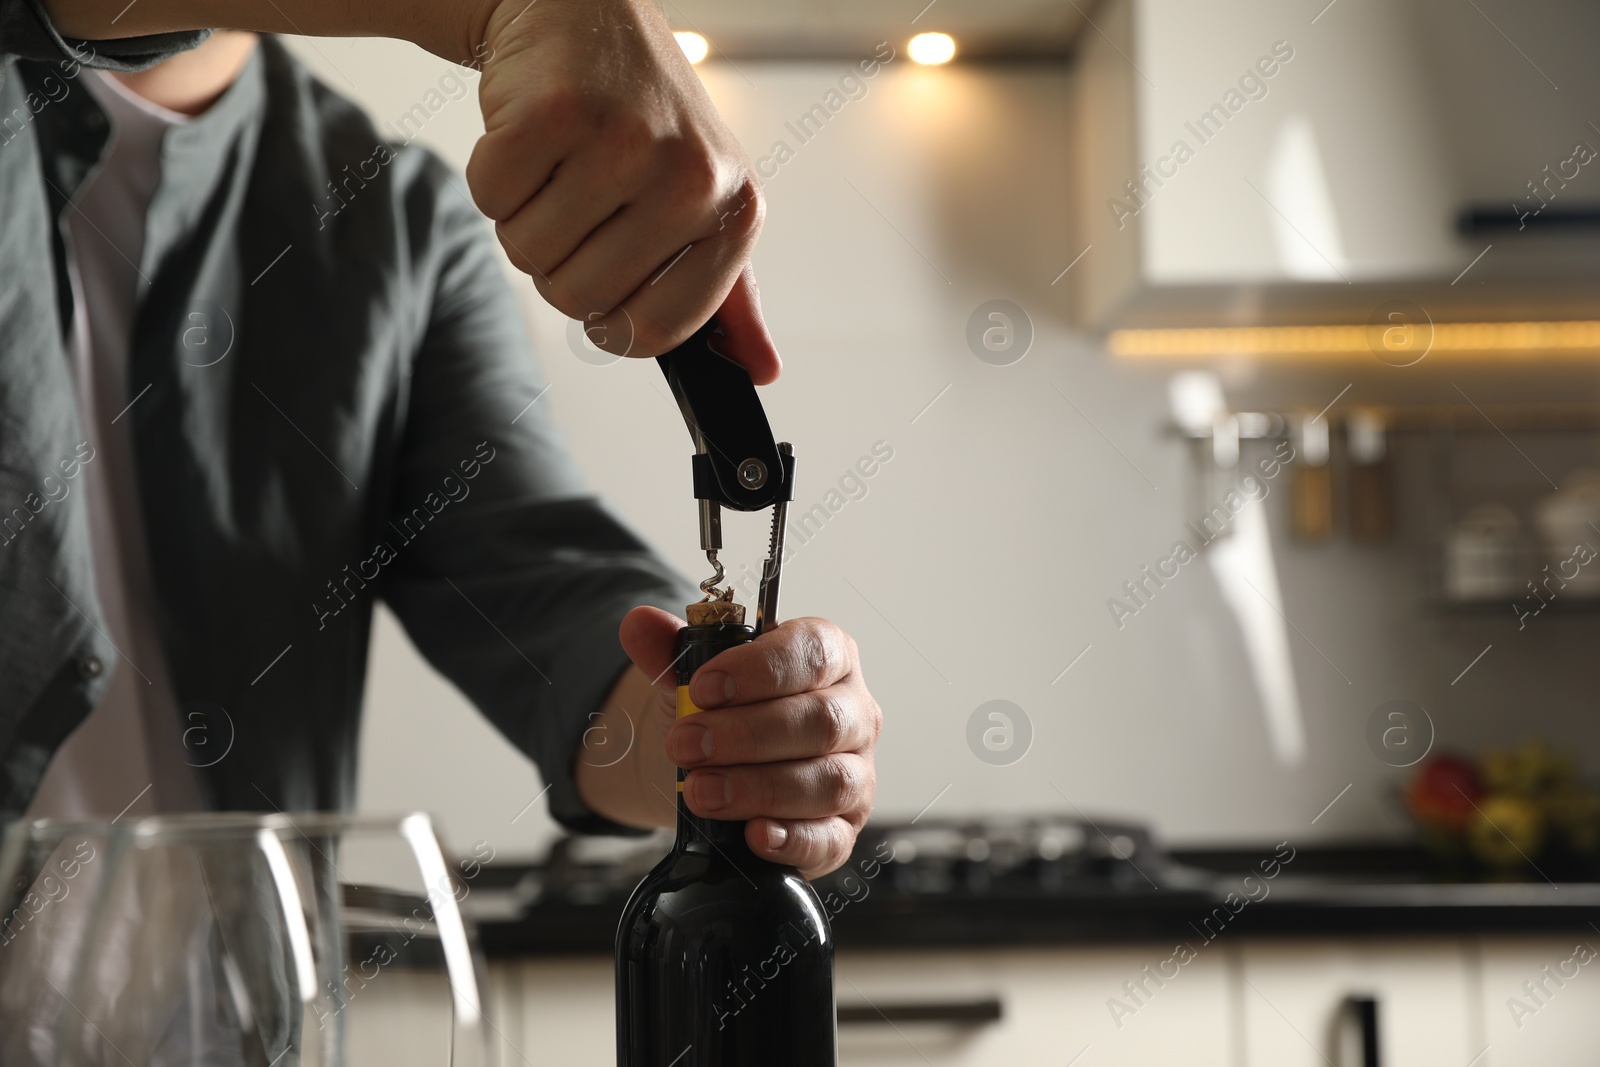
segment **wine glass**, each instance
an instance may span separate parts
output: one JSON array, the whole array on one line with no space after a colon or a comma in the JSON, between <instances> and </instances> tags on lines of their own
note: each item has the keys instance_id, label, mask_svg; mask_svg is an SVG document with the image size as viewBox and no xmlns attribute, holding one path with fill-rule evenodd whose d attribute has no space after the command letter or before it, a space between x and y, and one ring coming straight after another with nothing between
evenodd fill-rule
<instances>
[{"instance_id":1,"label":"wine glass","mask_svg":"<svg viewBox=\"0 0 1600 1067\"><path fill-rule=\"evenodd\" d=\"M89 898L59 942L70 972L46 1014L50 1024L16 1062L61 1067L363 1067L367 1064L484 1065L490 1053L481 1009L482 969L457 904L459 889L426 816L380 818L337 815L207 813L150 817L103 829L105 846ZM47 841L62 831L45 821L30 831Z\"/></svg>"},{"instance_id":2,"label":"wine glass","mask_svg":"<svg viewBox=\"0 0 1600 1067\"><path fill-rule=\"evenodd\" d=\"M104 873L113 830L108 824L60 820L10 824L0 841L0 1064L33 1064L50 1062L53 1037L62 1012L69 1010L64 997L74 978L73 966Z\"/></svg>"}]
</instances>

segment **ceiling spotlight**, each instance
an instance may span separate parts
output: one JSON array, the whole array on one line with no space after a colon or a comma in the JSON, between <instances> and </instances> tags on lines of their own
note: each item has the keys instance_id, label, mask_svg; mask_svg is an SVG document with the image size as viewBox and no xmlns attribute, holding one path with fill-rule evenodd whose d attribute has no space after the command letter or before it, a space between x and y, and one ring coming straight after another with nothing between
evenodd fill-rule
<instances>
[{"instance_id":1,"label":"ceiling spotlight","mask_svg":"<svg viewBox=\"0 0 1600 1067\"><path fill-rule=\"evenodd\" d=\"M688 31L675 31L674 37L688 60L692 64L699 64L708 56L709 46L707 39L699 33Z\"/></svg>"},{"instance_id":2,"label":"ceiling spotlight","mask_svg":"<svg viewBox=\"0 0 1600 1067\"><path fill-rule=\"evenodd\" d=\"M908 54L914 62L926 65L936 65L946 63L954 57L956 49L955 42L950 35L939 32L929 32L916 35L908 42Z\"/></svg>"}]
</instances>

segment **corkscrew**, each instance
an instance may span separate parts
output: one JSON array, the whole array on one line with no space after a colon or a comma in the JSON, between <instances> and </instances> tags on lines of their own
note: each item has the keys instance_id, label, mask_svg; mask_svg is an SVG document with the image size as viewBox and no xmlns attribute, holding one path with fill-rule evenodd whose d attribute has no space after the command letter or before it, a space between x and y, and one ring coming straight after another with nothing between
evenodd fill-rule
<instances>
[{"instance_id":1,"label":"corkscrew","mask_svg":"<svg viewBox=\"0 0 1600 1067\"><path fill-rule=\"evenodd\" d=\"M692 458L693 490L699 506L700 544L715 572L699 584L707 602L733 600L733 585L718 589L727 574L718 556L722 546L722 508L748 512L773 508L769 553L762 569L754 630L758 635L776 622L788 502L792 500L795 463L791 444L775 441L760 399L747 371L717 350L724 333L714 318L678 347L657 358L682 413L696 450Z\"/></svg>"}]
</instances>

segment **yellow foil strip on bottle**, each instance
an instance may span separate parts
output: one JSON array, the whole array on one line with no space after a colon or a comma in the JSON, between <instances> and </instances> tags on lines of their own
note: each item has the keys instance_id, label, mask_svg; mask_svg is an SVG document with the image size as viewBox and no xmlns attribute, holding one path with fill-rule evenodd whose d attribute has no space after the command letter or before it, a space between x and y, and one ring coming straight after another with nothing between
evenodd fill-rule
<instances>
[{"instance_id":1,"label":"yellow foil strip on bottle","mask_svg":"<svg viewBox=\"0 0 1600 1067\"><path fill-rule=\"evenodd\" d=\"M676 717L681 719L693 714L700 713L704 710L695 705L689 695L689 686L681 685L676 688Z\"/></svg>"},{"instance_id":2,"label":"yellow foil strip on bottle","mask_svg":"<svg viewBox=\"0 0 1600 1067\"><path fill-rule=\"evenodd\" d=\"M694 704L689 694L689 686L681 685L676 688L676 717L680 719L704 711ZM680 780L677 784L677 792L682 793L685 784Z\"/></svg>"}]
</instances>

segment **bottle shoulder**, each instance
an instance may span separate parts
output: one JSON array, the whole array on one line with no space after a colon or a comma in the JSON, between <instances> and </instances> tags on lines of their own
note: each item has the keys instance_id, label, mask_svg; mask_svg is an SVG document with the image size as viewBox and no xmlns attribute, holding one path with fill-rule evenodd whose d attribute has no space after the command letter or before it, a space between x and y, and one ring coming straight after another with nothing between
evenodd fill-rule
<instances>
[{"instance_id":1,"label":"bottle shoulder","mask_svg":"<svg viewBox=\"0 0 1600 1067\"><path fill-rule=\"evenodd\" d=\"M661 859L640 882L633 895L680 896L686 900L724 900L735 902L771 896L805 901L821 906L817 894L796 869L767 862L753 857L731 857L712 851L676 849Z\"/></svg>"},{"instance_id":2,"label":"bottle shoulder","mask_svg":"<svg viewBox=\"0 0 1600 1067\"><path fill-rule=\"evenodd\" d=\"M620 928L637 932L698 929L737 939L771 930L792 929L831 949L832 937L825 911L814 889L793 869L757 860L750 864L733 863L716 856L689 851L675 851L663 859L638 885L624 910Z\"/></svg>"}]
</instances>

